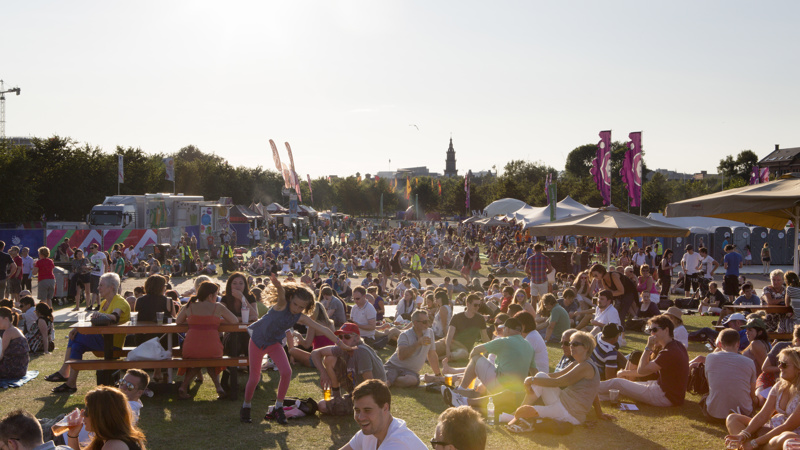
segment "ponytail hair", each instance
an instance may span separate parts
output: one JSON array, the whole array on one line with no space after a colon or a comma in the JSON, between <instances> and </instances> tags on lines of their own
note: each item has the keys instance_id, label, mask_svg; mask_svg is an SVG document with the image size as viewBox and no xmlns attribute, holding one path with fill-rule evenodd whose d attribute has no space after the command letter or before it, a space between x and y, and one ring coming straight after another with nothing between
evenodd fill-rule
<instances>
[{"instance_id":1,"label":"ponytail hair","mask_svg":"<svg viewBox=\"0 0 800 450\"><path fill-rule=\"evenodd\" d=\"M19 316L16 312L11 309L7 307L0 307L0 317L7 318L11 321L12 325L16 327L18 324Z\"/></svg>"},{"instance_id":2,"label":"ponytail hair","mask_svg":"<svg viewBox=\"0 0 800 450\"><path fill-rule=\"evenodd\" d=\"M206 298L215 293L218 292L219 288L216 284L210 281L203 281L199 286L196 294L190 298L189 303L204 301Z\"/></svg>"},{"instance_id":3,"label":"ponytail hair","mask_svg":"<svg viewBox=\"0 0 800 450\"><path fill-rule=\"evenodd\" d=\"M39 314L43 318L50 322L50 323L54 322L53 311L49 305L43 302L39 302L35 307L35 312Z\"/></svg>"}]
</instances>

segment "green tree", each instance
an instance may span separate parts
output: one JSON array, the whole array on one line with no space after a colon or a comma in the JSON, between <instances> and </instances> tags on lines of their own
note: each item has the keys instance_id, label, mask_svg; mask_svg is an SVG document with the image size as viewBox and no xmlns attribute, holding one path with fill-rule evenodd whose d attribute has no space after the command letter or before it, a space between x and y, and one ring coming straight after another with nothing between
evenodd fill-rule
<instances>
[{"instance_id":1,"label":"green tree","mask_svg":"<svg viewBox=\"0 0 800 450\"><path fill-rule=\"evenodd\" d=\"M734 183L735 178L746 182L749 181L753 168L758 162L758 156L751 150L743 150L734 158L731 154L720 160L718 168L719 173L723 174L727 183Z\"/></svg>"}]
</instances>

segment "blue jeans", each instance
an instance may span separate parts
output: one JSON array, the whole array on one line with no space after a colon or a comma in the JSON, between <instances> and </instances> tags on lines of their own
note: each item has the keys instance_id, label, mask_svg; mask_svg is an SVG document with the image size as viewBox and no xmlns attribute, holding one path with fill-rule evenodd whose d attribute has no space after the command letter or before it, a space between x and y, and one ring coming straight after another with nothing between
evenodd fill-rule
<instances>
[{"instance_id":1,"label":"blue jeans","mask_svg":"<svg viewBox=\"0 0 800 450\"><path fill-rule=\"evenodd\" d=\"M104 351L104 340L103 335L95 334L97 335L92 335L76 334L75 338L69 341L70 353L70 359L78 360L82 360L82 356L85 352L92 351Z\"/></svg>"}]
</instances>

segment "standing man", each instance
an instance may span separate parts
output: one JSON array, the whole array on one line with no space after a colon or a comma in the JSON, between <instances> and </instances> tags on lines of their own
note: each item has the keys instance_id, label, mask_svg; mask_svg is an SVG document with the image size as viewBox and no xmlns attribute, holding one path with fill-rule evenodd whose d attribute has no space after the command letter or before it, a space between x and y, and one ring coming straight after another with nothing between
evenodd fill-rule
<instances>
[{"instance_id":1,"label":"standing man","mask_svg":"<svg viewBox=\"0 0 800 450\"><path fill-rule=\"evenodd\" d=\"M22 289L32 290L32 285L31 276L34 260L29 254L29 247L22 247L20 255L22 259Z\"/></svg>"},{"instance_id":2,"label":"standing man","mask_svg":"<svg viewBox=\"0 0 800 450\"><path fill-rule=\"evenodd\" d=\"M92 311L92 305L96 306L95 310L100 311L99 288L100 278L106 271L106 259L105 255L99 252L99 244L95 243L90 245L90 251L91 253L89 258L92 265L90 277L91 301L87 300L87 306L86 311Z\"/></svg>"},{"instance_id":3,"label":"standing man","mask_svg":"<svg viewBox=\"0 0 800 450\"><path fill-rule=\"evenodd\" d=\"M530 280L530 288L531 302L535 304L541 296L549 292L547 275L553 270L550 259L542 253L544 247L541 243L536 243L533 248L534 252L527 260L525 266L525 271Z\"/></svg>"},{"instance_id":4,"label":"standing man","mask_svg":"<svg viewBox=\"0 0 800 450\"><path fill-rule=\"evenodd\" d=\"M222 265L223 275L226 275L228 272L228 270L233 270L232 267L233 249L229 242L222 244L220 249L222 257Z\"/></svg>"},{"instance_id":5,"label":"standing man","mask_svg":"<svg viewBox=\"0 0 800 450\"><path fill-rule=\"evenodd\" d=\"M353 391L354 407L354 418L361 429L341 450L371 450L375 449L400 450L427 450L427 446L407 427L405 421L393 417L391 413L391 393L386 384L379 380L369 380L358 385Z\"/></svg>"},{"instance_id":6,"label":"standing man","mask_svg":"<svg viewBox=\"0 0 800 450\"><path fill-rule=\"evenodd\" d=\"M15 265L15 269L9 273L8 282L8 291L12 300L14 301L15 306L19 307L19 303L22 281L23 260L19 255L19 247L14 246L9 250L9 254L12 258Z\"/></svg>"},{"instance_id":7,"label":"standing man","mask_svg":"<svg viewBox=\"0 0 800 450\"><path fill-rule=\"evenodd\" d=\"M738 252L734 251L735 247L731 244L727 244L724 249L726 253L723 260L725 271L725 275L723 283L723 293L729 298L729 304L734 302L739 292L739 271L743 266L743 258Z\"/></svg>"},{"instance_id":8,"label":"standing man","mask_svg":"<svg viewBox=\"0 0 800 450\"><path fill-rule=\"evenodd\" d=\"M645 252L645 248L639 247L637 252L632 255L631 260L632 266L633 264L634 273L637 277L641 275L640 270L641 266L647 263L647 256Z\"/></svg>"},{"instance_id":9,"label":"standing man","mask_svg":"<svg viewBox=\"0 0 800 450\"><path fill-rule=\"evenodd\" d=\"M681 266L685 275L684 284L685 293L687 296L692 289L696 295L698 292L698 282L697 275L702 257L694 251L692 244L688 244L685 248L686 252L681 259Z\"/></svg>"},{"instance_id":10,"label":"standing man","mask_svg":"<svg viewBox=\"0 0 800 450\"><path fill-rule=\"evenodd\" d=\"M12 257L7 253L3 251L5 247L5 242L0 240L0 294L5 295L6 286L8 278L8 273L16 273L16 265L14 262Z\"/></svg>"},{"instance_id":11,"label":"standing man","mask_svg":"<svg viewBox=\"0 0 800 450\"><path fill-rule=\"evenodd\" d=\"M421 261L418 250L416 248L412 250L412 254L411 258L410 267L411 272L415 274L418 280L420 277L422 266Z\"/></svg>"},{"instance_id":12,"label":"standing man","mask_svg":"<svg viewBox=\"0 0 800 450\"><path fill-rule=\"evenodd\" d=\"M719 266L719 263L712 257L708 255L708 251L704 246L699 249L701 260L698 268L702 277L700 281L700 290L701 298L704 297L708 289L708 285L713 279L714 273Z\"/></svg>"},{"instance_id":13,"label":"standing man","mask_svg":"<svg viewBox=\"0 0 800 450\"><path fill-rule=\"evenodd\" d=\"M179 252L181 260L181 276L191 276L192 274L190 267L192 263L192 254L191 249L184 237L180 237Z\"/></svg>"},{"instance_id":14,"label":"standing man","mask_svg":"<svg viewBox=\"0 0 800 450\"><path fill-rule=\"evenodd\" d=\"M420 383L419 374L426 360L436 376L441 376L437 354L435 348L435 339L433 331L429 326L429 317L426 310L416 310L411 316L412 328L403 332L398 338L397 349L384 366L388 386L407 387L417 387Z\"/></svg>"}]
</instances>

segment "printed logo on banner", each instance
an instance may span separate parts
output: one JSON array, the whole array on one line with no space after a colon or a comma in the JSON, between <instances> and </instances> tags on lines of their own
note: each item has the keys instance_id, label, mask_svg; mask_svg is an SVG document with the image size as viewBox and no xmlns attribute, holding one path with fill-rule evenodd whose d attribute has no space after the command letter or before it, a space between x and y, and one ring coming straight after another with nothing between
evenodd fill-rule
<instances>
[{"instance_id":1,"label":"printed logo on banner","mask_svg":"<svg viewBox=\"0 0 800 450\"><path fill-rule=\"evenodd\" d=\"M761 232L761 237L762 239L766 239L767 235L767 233L765 232Z\"/></svg>"}]
</instances>

